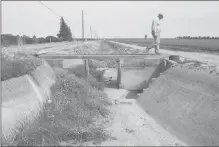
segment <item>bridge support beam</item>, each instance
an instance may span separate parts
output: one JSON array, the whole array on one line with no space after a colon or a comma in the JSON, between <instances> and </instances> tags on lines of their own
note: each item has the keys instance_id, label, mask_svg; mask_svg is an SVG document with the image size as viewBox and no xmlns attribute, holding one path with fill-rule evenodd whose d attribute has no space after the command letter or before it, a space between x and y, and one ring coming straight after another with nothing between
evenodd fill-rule
<instances>
[{"instance_id":1,"label":"bridge support beam","mask_svg":"<svg viewBox=\"0 0 219 147\"><path fill-rule=\"evenodd\" d=\"M88 80L89 74L89 68L88 59L84 59L84 69L85 79Z\"/></svg>"},{"instance_id":2,"label":"bridge support beam","mask_svg":"<svg viewBox=\"0 0 219 147\"><path fill-rule=\"evenodd\" d=\"M117 85L119 89L122 88L121 77L121 61L119 58L117 61Z\"/></svg>"}]
</instances>

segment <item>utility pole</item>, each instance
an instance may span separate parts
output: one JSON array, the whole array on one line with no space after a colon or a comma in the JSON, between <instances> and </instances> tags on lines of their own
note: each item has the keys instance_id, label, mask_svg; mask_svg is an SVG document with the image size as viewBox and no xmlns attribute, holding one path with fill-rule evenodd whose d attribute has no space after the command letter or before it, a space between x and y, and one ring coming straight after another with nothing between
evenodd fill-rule
<instances>
[{"instance_id":1,"label":"utility pole","mask_svg":"<svg viewBox=\"0 0 219 147\"><path fill-rule=\"evenodd\" d=\"M90 25L90 29L91 39L92 41L92 30Z\"/></svg>"},{"instance_id":2,"label":"utility pole","mask_svg":"<svg viewBox=\"0 0 219 147\"><path fill-rule=\"evenodd\" d=\"M88 80L89 76L89 63L88 65L89 60L88 59L84 59L84 67L85 75L85 79ZM83 10L82 11L82 40L84 43L84 23Z\"/></svg>"},{"instance_id":3,"label":"utility pole","mask_svg":"<svg viewBox=\"0 0 219 147\"><path fill-rule=\"evenodd\" d=\"M84 41L84 23L83 10L82 11L82 41Z\"/></svg>"},{"instance_id":4,"label":"utility pole","mask_svg":"<svg viewBox=\"0 0 219 147\"><path fill-rule=\"evenodd\" d=\"M25 36L23 34L22 41L22 45L25 45L26 43Z\"/></svg>"}]
</instances>

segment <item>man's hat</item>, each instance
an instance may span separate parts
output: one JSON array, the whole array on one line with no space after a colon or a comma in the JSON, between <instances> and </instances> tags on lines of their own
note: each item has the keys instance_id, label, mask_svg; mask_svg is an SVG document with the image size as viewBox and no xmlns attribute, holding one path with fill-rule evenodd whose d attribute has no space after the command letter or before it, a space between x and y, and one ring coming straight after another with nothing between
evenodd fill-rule
<instances>
[{"instance_id":1,"label":"man's hat","mask_svg":"<svg viewBox=\"0 0 219 147\"><path fill-rule=\"evenodd\" d=\"M164 17L163 13L159 13L160 16Z\"/></svg>"}]
</instances>

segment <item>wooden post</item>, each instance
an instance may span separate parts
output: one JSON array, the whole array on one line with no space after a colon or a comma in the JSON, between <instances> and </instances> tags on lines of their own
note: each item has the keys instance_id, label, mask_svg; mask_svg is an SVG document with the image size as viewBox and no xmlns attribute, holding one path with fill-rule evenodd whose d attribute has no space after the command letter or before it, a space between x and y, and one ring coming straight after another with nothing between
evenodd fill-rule
<instances>
[{"instance_id":1,"label":"wooden post","mask_svg":"<svg viewBox=\"0 0 219 147\"><path fill-rule=\"evenodd\" d=\"M122 88L121 83L121 63L120 59L118 59L117 64L117 82L118 88Z\"/></svg>"},{"instance_id":2,"label":"wooden post","mask_svg":"<svg viewBox=\"0 0 219 147\"><path fill-rule=\"evenodd\" d=\"M88 80L89 74L89 68L88 59L84 59L84 69L85 75L85 79Z\"/></svg>"}]
</instances>

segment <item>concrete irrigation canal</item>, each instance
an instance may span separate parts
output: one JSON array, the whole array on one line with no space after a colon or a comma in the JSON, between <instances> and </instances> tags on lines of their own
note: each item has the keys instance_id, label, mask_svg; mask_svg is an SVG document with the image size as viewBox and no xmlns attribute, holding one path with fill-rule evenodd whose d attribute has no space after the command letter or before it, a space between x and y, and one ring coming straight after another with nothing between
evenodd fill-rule
<instances>
[{"instance_id":1,"label":"concrete irrigation canal","mask_svg":"<svg viewBox=\"0 0 219 147\"><path fill-rule=\"evenodd\" d=\"M104 92L107 93L113 104L110 108L113 114L108 123L104 124L106 130L115 138L96 144L97 145L171 145L175 146L182 145L197 145L214 146L219 145L219 76L210 74L201 70L202 65L200 62L192 61L181 62L177 56L168 56L143 54L141 55L97 55L45 54L37 56L47 61L44 65L34 71L32 76L39 82L36 87L31 78L26 76L18 79L19 81L25 80L26 85L22 85L29 91L34 91L38 88L37 92L31 94L37 97L32 96L34 100L39 99L43 102L45 97L47 97L51 94L47 90L55 80L51 67L57 67L67 69L79 65L83 65L85 77L89 76L89 60L102 58L117 59L116 68L97 69L104 71L103 79L105 79L105 87ZM9 108L4 108L4 120L3 125L5 126L3 131L8 132L9 136L15 124L11 123L11 127L6 125L11 121L5 112L9 112L13 115ZM13 91L7 89L11 85L10 81L4 83L3 88L5 88L3 92L3 97L17 97L21 98L24 94L18 95L9 94ZM4 106L11 103L3 99ZM47 74L39 74L44 72L48 70ZM72 145L67 143L63 143L63 145ZM88 143L84 145L94 145L94 144Z\"/></svg>"}]
</instances>

